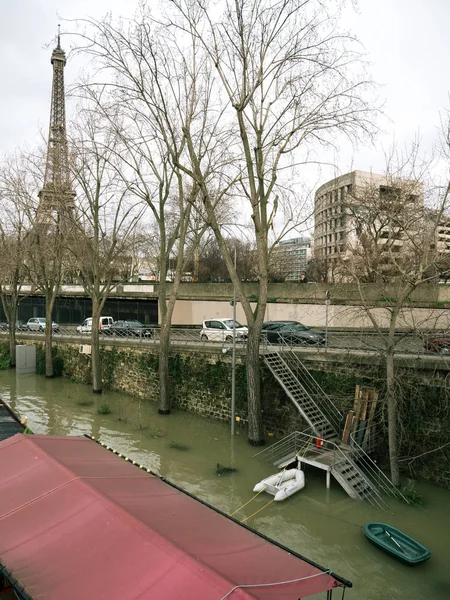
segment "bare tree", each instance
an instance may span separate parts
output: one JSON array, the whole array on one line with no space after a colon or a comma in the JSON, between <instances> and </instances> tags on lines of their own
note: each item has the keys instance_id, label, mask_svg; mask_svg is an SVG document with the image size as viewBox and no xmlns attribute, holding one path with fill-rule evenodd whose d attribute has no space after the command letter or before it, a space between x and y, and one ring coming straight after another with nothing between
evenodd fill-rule
<instances>
[{"instance_id":1,"label":"bare tree","mask_svg":"<svg viewBox=\"0 0 450 600\"><path fill-rule=\"evenodd\" d=\"M66 178L50 180L44 188L47 161L45 150L40 148L33 152L22 153L21 160L23 171L21 190L21 203L29 226L24 247L23 264L25 271L24 279L31 283L33 290L42 293L45 299L45 374L50 378L54 376L52 345L53 332L52 323L53 308L63 277L63 270L66 265L64 261L65 238L67 234L69 206L66 201L68 197L72 201L72 195L67 186Z\"/></svg>"},{"instance_id":2,"label":"bare tree","mask_svg":"<svg viewBox=\"0 0 450 600\"><path fill-rule=\"evenodd\" d=\"M395 485L399 485L400 477L398 458L399 438L398 407L400 402L401 388L397 383L394 358L401 338L396 331L407 327L411 330L417 325L411 320L408 307L412 293L419 287L435 282L443 256L438 241L438 233L449 207L450 197L450 183L440 194L424 185L427 165L419 164L417 147L397 165L391 156L384 176L371 177L366 183L354 188L347 198L345 209L348 229L343 249L339 254L339 276L345 281L357 283L362 310L370 321L381 345L385 366L386 398L391 478ZM375 308L368 283L376 283L379 291L379 297L384 299L382 310Z\"/></svg>"},{"instance_id":3,"label":"bare tree","mask_svg":"<svg viewBox=\"0 0 450 600\"><path fill-rule=\"evenodd\" d=\"M122 163L118 171L133 193L149 207L152 220L156 225L159 244L157 261L158 265L160 325L159 364L160 389L159 412L165 414L170 412L170 393L168 364L171 322L180 283L191 255L208 226L204 221L192 218L198 198L198 186L180 167L181 158L186 152L186 131L195 119L197 139L204 140L211 137L204 116L204 109L187 74L187 58L173 53L166 43L164 29L156 26L151 20L147 9L143 6L141 18L130 22L126 30L111 20L85 22L91 34L83 34L83 48L94 58L95 64L108 71L110 79L107 87L93 83L82 86L83 92L96 102L97 109L120 138L123 148L120 156ZM169 291L166 282L171 261L176 263L171 270L172 284Z\"/></svg>"},{"instance_id":4,"label":"bare tree","mask_svg":"<svg viewBox=\"0 0 450 600\"><path fill-rule=\"evenodd\" d=\"M197 273L195 280L202 282L214 282L229 281L230 279L227 267L215 237L199 249ZM242 281L256 281L258 276L257 272L256 255L255 250L251 243L242 239L231 237L225 238L227 246L232 256L236 251L236 268L238 275ZM195 272L195 264L193 263L188 265L188 271L192 266Z\"/></svg>"},{"instance_id":5,"label":"bare tree","mask_svg":"<svg viewBox=\"0 0 450 600\"><path fill-rule=\"evenodd\" d=\"M314 0L285 0L280 3L256 0L231 0L213 8L199 0L172 0L175 15L167 26L175 28L175 36L189 38L192 47L201 49L188 74L193 86L199 71L194 67L200 63L204 72L211 68L210 83L217 103L209 113L211 132L228 132L227 147L234 198L250 216L256 248L259 289L257 306L254 310L247 299L212 203L211 186L207 185L209 161L205 149L195 146L196 132L189 122L185 130L190 159L185 168L199 188L208 217L246 316L249 331L246 360L248 397L249 441L256 446L264 443L261 407L259 346L267 299L271 248L286 232L275 233L277 219L291 213L292 203L298 196L293 181L299 165L308 161L312 144L328 145L337 133L353 137L363 131L370 131L373 114L363 96L368 83L357 67L360 58L352 46L352 40L337 30L337 15L331 15L325 3ZM287 220L287 228L297 225L309 216L298 212L294 222ZM213 198L222 190L217 181ZM197 95L203 91L197 80Z\"/></svg>"},{"instance_id":6,"label":"bare tree","mask_svg":"<svg viewBox=\"0 0 450 600\"><path fill-rule=\"evenodd\" d=\"M102 393L102 383L100 359L99 330L100 317L107 298L115 284L115 277L120 267L122 259L131 249L133 241L133 231L142 215L142 208L138 207L135 199L119 174L120 140L96 115L86 110L81 110L70 146L74 149L71 167L77 191L77 204L71 220L71 234L67 238L67 248L78 271L84 288L92 301L92 332L91 336L92 356L92 383L94 393Z\"/></svg>"},{"instance_id":7,"label":"bare tree","mask_svg":"<svg viewBox=\"0 0 450 600\"><path fill-rule=\"evenodd\" d=\"M21 153L16 154L5 158L0 168L0 201L2 205L2 210L0 218L0 296L4 312L8 322L8 326L10 357L10 366L15 367L16 330L17 312L25 275L24 260L26 253L27 234L30 228L30 224L24 206L24 202L27 198L27 179Z\"/></svg>"}]
</instances>

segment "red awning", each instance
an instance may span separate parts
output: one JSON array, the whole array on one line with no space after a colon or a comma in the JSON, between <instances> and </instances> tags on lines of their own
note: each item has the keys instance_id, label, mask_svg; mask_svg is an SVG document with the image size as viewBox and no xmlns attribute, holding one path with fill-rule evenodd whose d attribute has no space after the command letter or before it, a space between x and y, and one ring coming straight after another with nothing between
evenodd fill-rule
<instances>
[{"instance_id":1,"label":"red awning","mask_svg":"<svg viewBox=\"0 0 450 600\"><path fill-rule=\"evenodd\" d=\"M87 438L18 434L0 443L0 566L24 587L28 596L41 600L135 600L157 599L210 600L255 598L260 599L299 599L347 583L239 524L158 477L138 468ZM252 586L231 591L237 586Z\"/></svg>"}]
</instances>

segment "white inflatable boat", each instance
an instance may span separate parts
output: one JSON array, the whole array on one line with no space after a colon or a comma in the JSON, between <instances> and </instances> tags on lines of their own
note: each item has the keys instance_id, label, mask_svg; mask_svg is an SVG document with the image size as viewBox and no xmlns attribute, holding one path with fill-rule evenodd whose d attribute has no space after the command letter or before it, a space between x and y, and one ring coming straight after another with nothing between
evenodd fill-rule
<instances>
[{"instance_id":1,"label":"white inflatable boat","mask_svg":"<svg viewBox=\"0 0 450 600\"><path fill-rule=\"evenodd\" d=\"M303 471L299 468L285 470L268 477L257 483L253 489L254 492L259 492L264 491L275 496L274 501L280 501L284 500L295 493L301 490L305 485L305 476Z\"/></svg>"}]
</instances>

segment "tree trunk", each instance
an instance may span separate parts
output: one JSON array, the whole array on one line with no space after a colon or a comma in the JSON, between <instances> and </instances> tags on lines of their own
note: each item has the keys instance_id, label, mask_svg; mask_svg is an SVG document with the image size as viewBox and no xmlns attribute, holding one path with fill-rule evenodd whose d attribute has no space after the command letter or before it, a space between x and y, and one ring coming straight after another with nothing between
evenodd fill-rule
<instances>
[{"instance_id":1,"label":"tree trunk","mask_svg":"<svg viewBox=\"0 0 450 600\"><path fill-rule=\"evenodd\" d=\"M194 274L193 279L196 283L198 281L199 275L200 252L199 246L197 245L194 252Z\"/></svg>"},{"instance_id":2,"label":"tree trunk","mask_svg":"<svg viewBox=\"0 0 450 600\"><path fill-rule=\"evenodd\" d=\"M389 452L391 476L392 482L398 487L400 484L400 478L398 458L397 425L397 401L394 376L394 350L393 346L388 346L386 353L386 372L387 394L388 422L388 430Z\"/></svg>"},{"instance_id":3,"label":"tree trunk","mask_svg":"<svg viewBox=\"0 0 450 600\"><path fill-rule=\"evenodd\" d=\"M16 330L17 308L17 303L13 302L13 298L11 296L11 304L8 317L9 332L9 341L10 363L10 367L15 369L16 363Z\"/></svg>"},{"instance_id":4,"label":"tree trunk","mask_svg":"<svg viewBox=\"0 0 450 600\"><path fill-rule=\"evenodd\" d=\"M94 394L102 394L102 383L100 359L99 329L100 309L98 301L93 296L92 301L92 320L91 343L92 379L93 391Z\"/></svg>"},{"instance_id":5,"label":"tree trunk","mask_svg":"<svg viewBox=\"0 0 450 600\"><path fill-rule=\"evenodd\" d=\"M52 336L53 332L52 327L52 315L53 303L51 298L46 297L46 312L45 335L45 376L48 378L53 378L54 374L53 364L52 341Z\"/></svg>"},{"instance_id":6,"label":"tree trunk","mask_svg":"<svg viewBox=\"0 0 450 600\"><path fill-rule=\"evenodd\" d=\"M246 359L247 381L248 417L248 440L251 445L259 446L265 444L262 418L261 401L260 362L259 350L261 325L250 327L248 337Z\"/></svg>"},{"instance_id":7,"label":"tree trunk","mask_svg":"<svg viewBox=\"0 0 450 600\"><path fill-rule=\"evenodd\" d=\"M16 340L15 321L13 326L10 322L9 327L9 342L10 362L10 366L11 368L15 368L16 364Z\"/></svg>"},{"instance_id":8,"label":"tree trunk","mask_svg":"<svg viewBox=\"0 0 450 600\"><path fill-rule=\"evenodd\" d=\"M10 295L4 293L0 286L1 303L8 323L8 339L10 358L10 367L13 368L16 366L16 326L17 316L18 294L17 287L14 283L10 286L13 288Z\"/></svg>"},{"instance_id":9,"label":"tree trunk","mask_svg":"<svg viewBox=\"0 0 450 600\"><path fill-rule=\"evenodd\" d=\"M159 385L160 383L159 392L159 401L158 414L170 414L169 378L169 358L170 336L170 323L161 324L159 347Z\"/></svg>"}]
</instances>

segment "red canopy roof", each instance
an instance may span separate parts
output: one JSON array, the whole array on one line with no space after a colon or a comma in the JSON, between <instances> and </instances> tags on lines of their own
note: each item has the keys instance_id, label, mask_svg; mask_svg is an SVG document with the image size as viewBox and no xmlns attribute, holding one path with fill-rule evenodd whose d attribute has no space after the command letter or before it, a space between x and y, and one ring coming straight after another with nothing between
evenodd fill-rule
<instances>
[{"instance_id":1,"label":"red canopy roof","mask_svg":"<svg viewBox=\"0 0 450 600\"><path fill-rule=\"evenodd\" d=\"M249 598L263 599L299 599L343 584L336 578L220 513L158 477L138 468L87 438L18 434L0 443L0 562L6 571L26 589L25 596L47 600L107 599L112 600L152 599L217 600L230 596L234 600ZM238 585L251 586L229 592ZM292 582L285 584L269 585L277 582Z\"/></svg>"}]
</instances>

